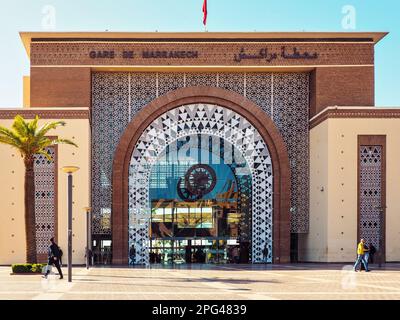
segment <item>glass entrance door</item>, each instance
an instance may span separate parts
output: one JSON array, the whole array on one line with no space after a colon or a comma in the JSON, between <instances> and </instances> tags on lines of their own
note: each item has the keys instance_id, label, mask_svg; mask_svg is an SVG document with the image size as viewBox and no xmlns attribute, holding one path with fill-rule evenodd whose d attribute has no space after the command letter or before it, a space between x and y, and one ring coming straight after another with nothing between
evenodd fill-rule
<instances>
[{"instance_id":1,"label":"glass entrance door","mask_svg":"<svg viewBox=\"0 0 400 320\"><path fill-rule=\"evenodd\" d=\"M239 242L237 239L215 238L191 239L173 238L171 239L155 239L151 241L150 250L150 264L157 264L166 265L195 264L202 263L213 264L240 263L240 251Z\"/></svg>"},{"instance_id":2,"label":"glass entrance door","mask_svg":"<svg viewBox=\"0 0 400 320\"><path fill-rule=\"evenodd\" d=\"M150 232L150 262L165 264L216 263L231 263L236 262L247 263L249 259L249 254L243 254L244 243L250 243L251 235L251 175L246 163L243 159L238 159L235 155L236 149L221 138L204 135L198 135L178 139L174 145L168 145L164 152L152 167L149 192L151 209Z\"/></svg>"}]
</instances>

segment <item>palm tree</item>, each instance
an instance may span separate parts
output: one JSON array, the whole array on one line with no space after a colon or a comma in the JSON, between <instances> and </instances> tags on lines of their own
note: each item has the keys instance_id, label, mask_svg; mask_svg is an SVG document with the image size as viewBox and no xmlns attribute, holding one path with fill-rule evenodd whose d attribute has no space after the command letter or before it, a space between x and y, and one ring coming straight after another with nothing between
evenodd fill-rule
<instances>
[{"instance_id":1,"label":"palm tree","mask_svg":"<svg viewBox=\"0 0 400 320\"><path fill-rule=\"evenodd\" d=\"M39 154L44 155L49 161L53 161L51 157L45 150L47 147L59 144L68 144L77 147L75 143L69 140L46 137L46 135L49 131L65 125L65 121L59 121L47 123L38 128L39 117L37 115L32 121L28 122L21 116L17 115L14 119L11 129L0 126L0 143L8 145L18 150L23 158L25 169L24 195L25 211L26 254L26 261L29 263L37 263L36 242L35 202L34 171L34 157Z\"/></svg>"}]
</instances>

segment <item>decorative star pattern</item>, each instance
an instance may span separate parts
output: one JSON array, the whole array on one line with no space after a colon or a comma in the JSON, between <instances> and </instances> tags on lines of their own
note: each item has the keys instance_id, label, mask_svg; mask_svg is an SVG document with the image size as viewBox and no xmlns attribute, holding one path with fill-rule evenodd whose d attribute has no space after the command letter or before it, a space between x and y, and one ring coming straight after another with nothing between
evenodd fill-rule
<instances>
[{"instance_id":1,"label":"decorative star pattern","mask_svg":"<svg viewBox=\"0 0 400 320\"><path fill-rule=\"evenodd\" d=\"M49 245L49 239L55 236L55 228L56 220L55 203L56 199L55 194L55 161L56 153L54 147L49 147L44 150L52 157L52 161L48 160L44 155L38 154L34 156L34 175L35 197L35 209L36 231L36 249L38 254L47 254L47 250Z\"/></svg>"},{"instance_id":2,"label":"decorative star pattern","mask_svg":"<svg viewBox=\"0 0 400 320\"><path fill-rule=\"evenodd\" d=\"M360 238L364 238L367 244L372 243L378 251L379 249L379 237L381 230L380 212L381 202L382 178L382 146L360 146L360 190L360 209L359 226Z\"/></svg>"},{"instance_id":3,"label":"decorative star pattern","mask_svg":"<svg viewBox=\"0 0 400 320\"><path fill-rule=\"evenodd\" d=\"M101 235L111 235L110 224L103 221L110 221L112 191L111 186L112 164L116 147L122 134L137 112L154 99L169 92L180 88L192 86L215 86L241 94L251 100L263 109L272 119L280 131L287 146L291 168L291 205L293 209L291 215L291 232L300 233L307 233L309 224L309 135L308 131L309 95L309 75L305 73L267 73L263 72L211 73L160 73L150 72L136 73L94 72L92 80L92 185L93 233Z\"/></svg>"},{"instance_id":4,"label":"decorative star pattern","mask_svg":"<svg viewBox=\"0 0 400 320\"><path fill-rule=\"evenodd\" d=\"M178 139L195 134L220 137L227 141L238 149L247 163L251 171L252 179L252 263L262 262L263 258L262 251L266 244L272 253L272 237L273 179L271 158L267 147L260 134L245 118L231 110L217 105L201 104L191 104L182 106L168 111L155 120L143 133L138 141L131 157L129 179L129 192L130 246L134 244L136 248L136 259L137 263L147 264L149 259L148 244L149 240L148 227L150 217L149 188L149 181L151 169L166 147ZM269 255L270 262L273 257Z\"/></svg>"}]
</instances>

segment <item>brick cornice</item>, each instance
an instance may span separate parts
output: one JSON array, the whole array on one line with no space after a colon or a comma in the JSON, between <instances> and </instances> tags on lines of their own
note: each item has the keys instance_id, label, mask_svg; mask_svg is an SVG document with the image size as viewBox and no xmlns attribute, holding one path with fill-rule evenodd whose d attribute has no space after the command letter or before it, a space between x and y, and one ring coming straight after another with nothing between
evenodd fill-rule
<instances>
[{"instance_id":1,"label":"brick cornice","mask_svg":"<svg viewBox=\"0 0 400 320\"><path fill-rule=\"evenodd\" d=\"M386 108L384 109L376 108L360 109L354 108L327 108L321 112L310 120L310 129L311 129L328 119L337 118L373 118L400 118L400 108Z\"/></svg>"},{"instance_id":2,"label":"brick cornice","mask_svg":"<svg viewBox=\"0 0 400 320\"><path fill-rule=\"evenodd\" d=\"M31 67L69 66L81 67L102 66L183 66L200 66L204 67L219 66L247 67L252 66L264 67L289 66L349 65L353 66L374 65L374 46L373 42L342 43L319 43L256 42L244 43L231 42L223 43L219 42L215 43L171 42L154 43L138 42L33 42L30 48ZM131 53L131 58L127 58L123 53ZM297 58L293 51L296 50ZM304 58L305 53L309 56Z\"/></svg>"},{"instance_id":3,"label":"brick cornice","mask_svg":"<svg viewBox=\"0 0 400 320\"><path fill-rule=\"evenodd\" d=\"M20 115L28 119L33 119L37 115L43 119L89 119L90 115L89 110L85 109L86 110L77 110L73 109L63 110L53 110L33 109L35 108L29 109L24 109L14 109L10 110L10 109L0 110L0 119L13 119L15 116Z\"/></svg>"}]
</instances>

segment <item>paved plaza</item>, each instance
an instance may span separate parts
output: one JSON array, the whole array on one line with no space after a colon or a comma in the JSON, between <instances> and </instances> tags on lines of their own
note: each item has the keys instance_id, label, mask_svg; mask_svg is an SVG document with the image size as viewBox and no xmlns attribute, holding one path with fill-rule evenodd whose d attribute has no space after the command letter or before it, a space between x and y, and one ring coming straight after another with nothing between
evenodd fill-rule
<instances>
[{"instance_id":1,"label":"paved plaza","mask_svg":"<svg viewBox=\"0 0 400 320\"><path fill-rule=\"evenodd\" d=\"M400 264L388 264L381 269L375 268L369 273L351 271L351 265L313 264L297 264L293 265L270 266L260 265L196 265L175 268L159 267L146 268L98 267L87 270L82 267L73 267L73 283L67 283L67 269L64 267L64 280L58 280L58 275L51 275L47 281L39 275L10 275L11 267L0 267L0 299L67 300L114 299L154 300L239 300L333 299L347 300L374 299L400 299Z\"/></svg>"}]
</instances>

